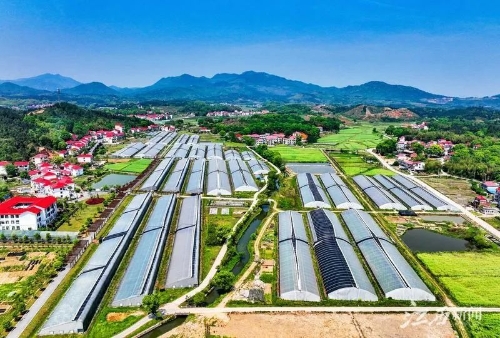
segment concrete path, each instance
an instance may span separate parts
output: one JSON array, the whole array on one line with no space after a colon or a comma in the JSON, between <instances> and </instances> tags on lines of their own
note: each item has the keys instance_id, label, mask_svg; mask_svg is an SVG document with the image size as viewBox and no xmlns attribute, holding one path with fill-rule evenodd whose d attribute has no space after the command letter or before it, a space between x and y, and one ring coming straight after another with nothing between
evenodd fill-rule
<instances>
[{"instance_id":1,"label":"concrete path","mask_svg":"<svg viewBox=\"0 0 500 338\"><path fill-rule=\"evenodd\" d=\"M62 271L54 278L52 282L48 284L46 288L39 297L32 305L29 309L17 324L15 328L6 336L9 338L14 338L19 337L29 324L34 318L52 295L56 289L69 272L71 268L67 267Z\"/></svg>"}]
</instances>

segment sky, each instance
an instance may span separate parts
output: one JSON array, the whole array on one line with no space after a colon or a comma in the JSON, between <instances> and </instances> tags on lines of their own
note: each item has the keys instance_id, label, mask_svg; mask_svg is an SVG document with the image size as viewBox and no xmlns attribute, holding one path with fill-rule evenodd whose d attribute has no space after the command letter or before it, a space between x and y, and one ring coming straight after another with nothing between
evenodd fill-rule
<instances>
[{"instance_id":1,"label":"sky","mask_svg":"<svg viewBox=\"0 0 500 338\"><path fill-rule=\"evenodd\" d=\"M163 77L187 74L210 77L218 73L239 73L249 70L260 71L319 85L340 87L359 84L374 80L413 86L437 94L466 97L496 95L500 93L500 2L492 0L432 0L315 0L303 1L291 0L243 1L237 0L183 1L71 0L0 0L0 79L8 80L48 73L58 73L85 83L93 81L124 87L140 87L150 85Z\"/></svg>"}]
</instances>

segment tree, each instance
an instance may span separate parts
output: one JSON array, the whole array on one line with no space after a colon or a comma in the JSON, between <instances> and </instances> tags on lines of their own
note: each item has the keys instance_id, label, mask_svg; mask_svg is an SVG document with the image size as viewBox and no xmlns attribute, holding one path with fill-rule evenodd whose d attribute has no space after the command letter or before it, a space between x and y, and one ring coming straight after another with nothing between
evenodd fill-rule
<instances>
[{"instance_id":1,"label":"tree","mask_svg":"<svg viewBox=\"0 0 500 338\"><path fill-rule=\"evenodd\" d=\"M243 135L242 140L247 146L253 146L255 145L255 141L252 137L248 136L244 136Z\"/></svg>"},{"instance_id":2,"label":"tree","mask_svg":"<svg viewBox=\"0 0 500 338\"><path fill-rule=\"evenodd\" d=\"M142 305L143 308L151 314L155 316L156 316L158 310L160 305L160 300L158 294L154 293L153 294L147 295L143 298Z\"/></svg>"},{"instance_id":3,"label":"tree","mask_svg":"<svg viewBox=\"0 0 500 338\"><path fill-rule=\"evenodd\" d=\"M226 270L222 270L216 274L210 283L211 286L216 288L221 291L226 292L230 291L232 289L235 277L235 275L231 272Z\"/></svg>"},{"instance_id":4,"label":"tree","mask_svg":"<svg viewBox=\"0 0 500 338\"><path fill-rule=\"evenodd\" d=\"M41 237L40 232L39 234L38 232L34 234L34 237L35 241L39 242L41 239Z\"/></svg>"},{"instance_id":5,"label":"tree","mask_svg":"<svg viewBox=\"0 0 500 338\"><path fill-rule=\"evenodd\" d=\"M18 172L16 167L12 164L7 164L5 167L6 172L8 176L9 177L13 177L17 176Z\"/></svg>"},{"instance_id":6,"label":"tree","mask_svg":"<svg viewBox=\"0 0 500 338\"><path fill-rule=\"evenodd\" d=\"M429 159L425 161L425 172L429 173L433 173L438 174L442 169L442 165L440 161L436 160Z\"/></svg>"},{"instance_id":7,"label":"tree","mask_svg":"<svg viewBox=\"0 0 500 338\"><path fill-rule=\"evenodd\" d=\"M425 147L419 142L414 142L411 144L411 148L415 153L420 154L424 153Z\"/></svg>"},{"instance_id":8,"label":"tree","mask_svg":"<svg viewBox=\"0 0 500 338\"><path fill-rule=\"evenodd\" d=\"M444 153L443 149L440 145L434 144L435 145L431 145L428 149L427 147L426 152L429 156L434 157L439 157L443 155Z\"/></svg>"},{"instance_id":9,"label":"tree","mask_svg":"<svg viewBox=\"0 0 500 338\"><path fill-rule=\"evenodd\" d=\"M396 141L392 139L388 139L381 141L376 147L376 151L382 155L386 155L394 153L396 150Z\"/></svg>"},{"instance_id":10,"label":"tree","mask_svg":"<svg viewBox=\"0 0 500 338\"><path fill-rule=\"evenodd\" d=\"M27 171L26 170L22 170L24 171L21 171L19 175L21 179L25 179L25 180L30 178L30 177Z\"/></svg>"}]
</instances>

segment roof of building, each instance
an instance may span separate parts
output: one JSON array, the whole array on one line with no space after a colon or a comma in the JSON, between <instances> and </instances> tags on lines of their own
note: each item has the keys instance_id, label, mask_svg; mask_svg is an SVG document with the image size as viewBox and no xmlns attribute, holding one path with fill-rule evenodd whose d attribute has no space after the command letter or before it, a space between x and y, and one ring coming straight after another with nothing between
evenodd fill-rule
<instances>
[{"instance_id":1,"label":"roof of building","mask_svg":"<svg viewBox=\"0 0 500 338\"><path fill-rule=\"evenodd\" d=\"M5 166L11 163L7 161L0 161L0 166Z\"/></svg>"},{"instance_id":2,"label":"roof of building","mask_svg":"<svg viewBox=\"0 0 500 338\"><path fill-rule=\"evenodd\" d=\"M483 185L487 187L497 187L500 185L496 182L492 181L486 181L482 182Z\"/></svg>"},{"instance_id":3,"label":"roof of building","mask_svg":"<svg viewBox=\"0 0 500 338\"><path fill-rule=\"evenodd\" d=\"M91 158L94 156L91 154L81 154L76 157L80 158Z\"/></svg>"},{"instance_id":4,"label":"roof of building","mask_svg":"<svg viewBox=\"0 0 500 338\"><path fill-rule=\"evenodd\" d=\"M13 165L18 166L28 166L29 164L29 162L27 161L18 161L13 163L15 164Z\"/></svg>"},{"instance_id":5,"label":"roof of building","mask_svg":"<svg viewBox=\"0 0 500 338\"><path fill-rule=\"evenodd\" d=\"M15 196L7 200L0 204L0 214L6 215L15 214L21 214L25 212L31 212L36 214L40 213L41 209L45 209L49 207L54 204L58 200L54 197L50 196L40 198L34 197Z\"/></svg>"}]
</instances>

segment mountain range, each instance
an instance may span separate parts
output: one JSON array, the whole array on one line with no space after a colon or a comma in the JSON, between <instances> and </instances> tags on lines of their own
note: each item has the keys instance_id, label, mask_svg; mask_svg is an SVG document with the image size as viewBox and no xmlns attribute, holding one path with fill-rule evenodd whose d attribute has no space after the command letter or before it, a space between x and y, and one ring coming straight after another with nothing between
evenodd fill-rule
<instances>
[{"instance_id":1,"label":"mountain range","mask_svg":"<svg viewBox=\"0 0 500 338\"><path fill-rule=\"evenodd\" d=\"M71 78L56 74L45 74L30 78L0 81L0 97L13 98L42 98L47 99L56 98L71 101L82 101L115 102L146 100L171 100L178 99L236 103L254 103L271 101L297 103L366 104L419 106L487 106L500 108L500 95L481 98L459 98L429 93L414 87L390 84L378 81L372 81L364 84L344 87L325 87L293 80L262 72L247 71L241 74L222 73L211 77L197 77L186 74L179 76L162 78L151 86L140 88L122 88L114 86L107 86L99 82L83 84Z\"/></svg>"}]
</instances>

